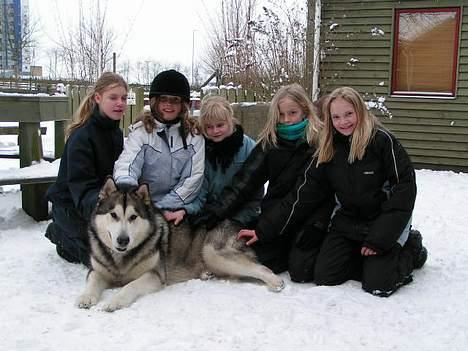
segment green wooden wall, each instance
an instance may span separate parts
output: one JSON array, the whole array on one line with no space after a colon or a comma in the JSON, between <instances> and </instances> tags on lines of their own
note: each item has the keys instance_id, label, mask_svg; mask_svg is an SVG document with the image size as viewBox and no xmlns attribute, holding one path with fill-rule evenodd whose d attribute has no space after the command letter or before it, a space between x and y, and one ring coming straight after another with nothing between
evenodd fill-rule
<instances>
[{"instance_id":1,"label":"green wooden wall","mask_svg":"<svg viewBox=\"0 0 468 351\"><path fill-rule=\"evenodd\" d=\"M444 169L459 171L468 171L468 5L468 1L452 0L431 0L409 1L385 0L328 0L322 2L322 54L320 88L323 95L337 87L346 85L354 88L364 95L365 100L377 102L379 98L385 99L382 109L372 110L382 121L386 127L394 133L406 148L416 166L421 168ZM462 7L462 22L461 27L456 99L390 97L393 36L393 22L394 10L400 8L428 8L458 6ZM388 108L388 114L381 111ZM372 35L373 28L377 35Z\"/></svg>"}]
</instances>

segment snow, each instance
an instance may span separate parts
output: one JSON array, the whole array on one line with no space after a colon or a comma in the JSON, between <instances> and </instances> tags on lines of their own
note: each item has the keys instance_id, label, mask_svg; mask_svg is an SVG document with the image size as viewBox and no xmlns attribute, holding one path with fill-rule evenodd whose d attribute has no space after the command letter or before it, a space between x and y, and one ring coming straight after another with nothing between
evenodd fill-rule
<instances>
[{"instance_id":1,"label":"snow","mask_svg":"<svg viewBox=\"0 0 468 351\"><path fill-rule=\"evenodd\" d=\"M385 33L382 29L375 27L371 29L371 35L374 36L383 36Z\"/></svg>"},{"instance_id":2,"label":"snow","mask_svg":"<svg viewBox=\"0 0 468 351\"><path fill-rule=\"evenodd\" d=\"M38 161L40 162L34 162L31 166L18 169L13 167L4 169L0 169L0 181L4 179L15 179L16 182L18 178L19 179L37 178L39 175L45 177L50 177L57 176L60 163L60 160L56 160L52 162L50 162L43 160Z\"/></svg>"},{"instance_id":3,"label":"snow","mask_svg":"<svg viewBox=\"0 0 468 351\"><path fill-rule=\"evenodd\" d=\"M363 350L384 351L465 350L468 343L466 328L468 321L467 291L468 285L468 248L466 244L468 196L468 174L445 171L417 170L418 196L413 218L413 225L422 232L430 256L424 268L414 273L414 281L389 298L378 298L362 291L358 282L350 281L337 287L319 287L313 284L297 284L290 281L287 274L282 274L287 286L281 293L273 293L260 283L219 280L204 281L196 280L168 287L160 292L142 298L126 309L112 313L101 312L102 303L89 310L80 310L73 305L83 288L87 272L84 266L67 263L57 256L53 245L43 236L48 222L35 222L22 211L20 203L21 192L16 188L0 193L0 236L2 252L0 256L0 296L2 316L0 320L0 350L114 350L319 350L324 351ZM116 289L105 292L104 301L114 294ZM13 167L2 160L0 169Z\"/></svg>"}]
</instances>

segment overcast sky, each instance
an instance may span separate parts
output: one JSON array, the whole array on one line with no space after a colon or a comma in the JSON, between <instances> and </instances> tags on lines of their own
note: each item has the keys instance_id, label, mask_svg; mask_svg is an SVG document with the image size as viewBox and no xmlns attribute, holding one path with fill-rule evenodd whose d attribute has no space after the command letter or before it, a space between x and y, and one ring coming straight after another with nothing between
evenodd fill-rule
<instances>
[{"instance_id":1,"label":"overcast sky","mask_svg":"<svg viewBox=\"0 0 468 351\"><path fill-rule=\"evenodd\" d=\"M210 17L216 12L220 0L101 0L101 4L107 8L107 15L109 27L113 29L117 36L115 43L115 50L120 61L130 59L133 63L147 60L160 62L164 64L173 64L178 63L191 68L192 60L192 44L194 44L194 59L196 64L205 46L207 29ZM33 64L47 66L50 61L50 53L46 49L54 47L63 32L73 23L77 22L79 15L79 2L86 11L90 6L90 0L29 0L30 13L31 17L39 20L41 30Z\"/></svg>"}]
</instances>

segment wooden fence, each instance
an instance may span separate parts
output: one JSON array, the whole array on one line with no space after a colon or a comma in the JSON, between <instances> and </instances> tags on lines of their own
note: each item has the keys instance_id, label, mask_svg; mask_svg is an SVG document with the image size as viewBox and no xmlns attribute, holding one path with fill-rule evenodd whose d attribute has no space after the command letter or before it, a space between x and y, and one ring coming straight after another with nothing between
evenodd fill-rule
<instances>
[{"instance_id":1,"label":"wooden fence","mask_svg":"<svg viewBox=\"0 0 468 351\"><path fill-rule=\"evenodd\" d=\"M271 96L265 91L257 91L249 90L237 87L221 86L223 87L212 87L204 88L201 94L201 98L207 95L219 95L225 97L228 101L232 103L251 102L267 102L271 101Z\"/></svg>"},{"instance_id":2,"label":"wooden fence","mask_svg":"<svg viewBox=\"0 0 468 351\"><path fill-rule=\"evenodd\" d=\"M207 95L220 95L225 97L230 103L255 102L265 102L270 101L266 97L264 92L256 92L240 88L222 87L221 88L213 87L214 88L204 89L200 97L202 98ZM128 99L136 103L133 105L129 105L123 119L122 119L120 124L125 136L128 134L128 126L135 123L144 106L145 92L143 87L132 87L129 91L129 97L134 94L135 99ZM69 111L72 111L71 115L73 115L86 95L89 90L89 87L79 86L73 86L68 89Z\"/></svg>"}]
</instances>

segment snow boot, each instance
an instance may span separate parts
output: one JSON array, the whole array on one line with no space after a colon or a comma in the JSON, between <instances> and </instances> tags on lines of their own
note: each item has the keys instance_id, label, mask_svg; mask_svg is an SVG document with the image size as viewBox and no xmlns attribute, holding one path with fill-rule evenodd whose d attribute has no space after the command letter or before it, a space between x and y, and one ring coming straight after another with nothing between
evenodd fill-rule
<instances>
[{"instance_id":1,"label":"snow boot","mask_svg":"<svg viewBox=\"0 0 468 351\"><path fill-rule=\"evenodd\" d=\"M414 269L418 269L422 268L426 261L428 256L428 252L426 248L422 244L422 237L421 233L417 230L411 229L409 235L407 242L413 253L413 265Z\"/></svg>"}]
</instances>

